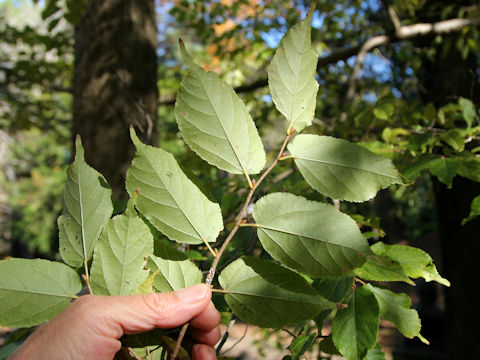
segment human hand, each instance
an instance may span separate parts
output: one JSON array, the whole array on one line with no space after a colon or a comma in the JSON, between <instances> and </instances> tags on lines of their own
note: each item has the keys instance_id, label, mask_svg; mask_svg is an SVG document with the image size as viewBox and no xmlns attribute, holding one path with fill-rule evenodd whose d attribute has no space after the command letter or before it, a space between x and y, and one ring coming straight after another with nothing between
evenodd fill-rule
<instances>
[{"instance_id":1,"label":"human hand","mask_svg":"<svg viewBox=\"0 0 480 360\"><path fill-rule=\"evenodd\" d=\"M189 332L196 343L192 352L194 360L216 360L214 346L220 340L220 316L211 301L211 291L207 285L200 284L175 292L125 296L110 296L88 295L82 296L49 322L38 328L11 356L10 360L37 359L86 359L111 360L121 348L120 337L125 334L135 334L158 328L172 328L190 321Z\"/></svg>"}]
</instances>

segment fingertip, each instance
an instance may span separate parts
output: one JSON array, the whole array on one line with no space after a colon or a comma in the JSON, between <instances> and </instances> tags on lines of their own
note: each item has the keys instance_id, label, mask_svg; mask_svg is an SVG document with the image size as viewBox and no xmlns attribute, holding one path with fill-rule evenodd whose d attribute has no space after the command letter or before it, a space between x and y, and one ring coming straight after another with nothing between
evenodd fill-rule
<instances>
[{"instance_id":1,"label":"fingertip","mask_svg":"<svg viewBox=\"0 0 480 360\"><path fill-rule=\"evenodd\" d=\"M183 289L176 291L175 293L178 298L182 303L187 304L192 304L198 302L204 301L208 298L209 301L211 297L211 292L210 288L205 284L199 284Z\"/></svg>"},{"instance_id":2,"label":"fingertip","mask_svg":"<svg viewBox=\"0 0 480 360\"><path fill-rule=\"evenodd\" d=\"M220 340L221 336L221 332L219 327L218 326L208 331L203 331L198 329L192 328L189 332L192 337L196 342L204 344L213 346L214 345Z\"/></svg>"},{"instance_id":3,"label":"fingertip","mask_svg":"<svg viewBox=\"0 0 480 360\"><path fill-rule=\"evenodd\" d=\"M197 344L195 345L194 345L192 350L193 360L215 360L217 359L215 350L213 347L203 344Z\"/></svg>"}]
</instances>

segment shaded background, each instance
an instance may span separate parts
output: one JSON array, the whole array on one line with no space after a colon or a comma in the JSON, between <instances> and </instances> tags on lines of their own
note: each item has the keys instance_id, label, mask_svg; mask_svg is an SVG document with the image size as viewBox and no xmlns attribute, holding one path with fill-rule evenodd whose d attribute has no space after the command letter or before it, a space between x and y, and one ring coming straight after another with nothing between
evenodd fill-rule
<instances>
[{"instance_id":1,"label":"shaded background","mask_svg":"<svg viewBox=\"0 0 480 360\"><path fill-rule=\"evenodd\" d=\"M124 177L134 152L127 130L132 123L143 141L172 152L222 208L224 219L236 213L242 198L243 180L209 166L186 148L173 117L174 98L184 71L178 57L177 40L181 36L205 69L216 72L235 87L249 107L270 157L278 147L285 125L269 97L265 70L282 35L305 14L307 5L304 1L221 0L213 1L55 0L39 1L0 1L0 243L0 258L11 256L57 258L58 238L56 219L59 215L66 166L73 159L73 134L81 134L88 163L104 174L113 188L116 212L125 207ZM313 20L313 46L320 56L317 79L320 84L314 124L306 132L346 138L393 159L411 186L394 186L379 193L376 199L364 204L341 204L342 210L357 217L364 230L378 233L372 240L409 244L425 249L432 255L442 275L452 282L450 289L420 282L413 288L394 287L411 295L423 321L422 334L432 342L430 347L397 339L394 331L384 342L393 341L392 352L395 359L480 359L477 328L480 318L476 297L480 290L475 276L477 256L480 252L479 221L475 218L461 226L470 211L470 203L480 192L480 159L475 156L478 150L480 50L479 45L480 7L476 1L416 0L319 0ZM290 163L277 166L263 192L293 191L315 200L327 200L312 192Z\"/></svg>"}]
</instances>

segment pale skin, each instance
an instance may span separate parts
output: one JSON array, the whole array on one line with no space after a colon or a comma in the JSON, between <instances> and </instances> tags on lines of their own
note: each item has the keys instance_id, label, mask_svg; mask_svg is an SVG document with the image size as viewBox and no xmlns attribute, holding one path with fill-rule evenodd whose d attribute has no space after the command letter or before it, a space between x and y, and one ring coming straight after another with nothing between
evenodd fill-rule
<instances>
[{"instance_id":1,"label":"pale skin","mask_svg":"<svg viewBox=\"0 0 480 360\"><path fill-rule=\"evenodd\" d=\"M11 356L9 360L37 359L68 360L87 359L112 360L121 347L119 338L125 334L141 333L156 328L173 328L189 322L189 334L196 343L193 347L192 354L194 360L216 360L214 346L220 340L220 315L211 301L211 289L206 285L200 284L179 291L170 293L124 296L109 296L87 295L79 298L53 319L36 330Z\"/></svg>"}]
</instances>

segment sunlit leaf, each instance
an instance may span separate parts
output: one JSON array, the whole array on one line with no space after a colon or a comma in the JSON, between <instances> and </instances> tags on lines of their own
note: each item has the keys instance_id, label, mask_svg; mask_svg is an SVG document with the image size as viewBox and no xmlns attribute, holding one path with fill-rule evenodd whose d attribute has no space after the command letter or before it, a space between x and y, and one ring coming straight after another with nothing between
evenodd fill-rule
<instances>
[{"instance_id":1,"label":"sunlit leaf","mask_svg":"<svg viewBox=\"0 0 480 360\"><path fill-rule=\"evenodd\" d=\"M334 308L335 304L320 296L300 275L273 262L250 258L241 258L227 266L220 274L219 281L222 287L229 292L225 296L226 302L237 316L244 321L263 327L279 328L286 325L298 323L312 318L323 310Z\"/></svg>"},{"instance_id":2,"label":"sunlit leaf","mask_svg":"<svg viewBox=\"0 0 480 360\"><path fill-rule=\"evenodd\" d=\"M450 282L448 280L441 277L436 268L430 255L420 249L404 245L388 245L382 242L377 242L376 244L372 245L371 250L379 256L389 258L399 263L402 267L407 275L412 278L416 278L423 277L427 282L431 281L435 281L446 286L450 286Z\"/></svg>"},{"instance_id":3,"label":"sunlit leaf","mask_svg":"<svg viewBox=\"0 0 480 360\"><path fill-rule=\"evenodd\" d=\"M362 265L365 260L365 255L370 252L367 242L361 234L354 220L327 204L311 201L304 198L287 193L273 193L263 197L255 204L253 216L258 227L258 236L264 248L272 257L290 267L301 272L314 277L323 276L338 276L346 273L352 269Z\"/></svg>"},{"instance_id":4,"label":"sunlit leaf","mask_svg":"<svg viewBox=\"0 0 480 360\"><path fill-rule=\"evenodd\" d=\"M195 64L181 41L180 46L183 60L188 65L189 71L182 81L175 106L175 115L179 128L186 143L203 159L216 167L235 174L255 174L261 171L265 164L266 158L262 143L254 123L246 107L242 101L229 85L214 73L205 71Z\"/></svg>"},{"instance_id":5,"label":"sunlit leaf","mask_svg":"<svg viewBox=\"0 0 480 360\"><path fill-rule=\"evenodd\" d=\"M480 196L477 196L472 200L470 213L469 213L468 217L464 218L462 221L462 226L464 225L475 218L479 215L480 215Z\"/></svg>"},{"instance_id":6,"label":"sunlit leaf","mask_svg":"<svg viewBox=\"0 0 480 360\"><path fill-rule=\"evenodd\" d=\"M401 184L402 181L398 172L389 159L374 154L361 146L337 138L307 134L296 136L288 148L305 180L317 191L327 196L337 199L358 202L365 201L375 196L378 190L385 188L392 184Z\"/></svg>"},{"instance_id":7,"label":"sunlit leaf","mask_svg":"<svg viewBox=\"0 0 480 360\"><path fill-rule=\"evenodd\" d=\"M440 135L440 139L450 146L457 152L460 152L464 150L465 146L465 132L461 129L454 128L449 130L445 132Z\"/></svg>"},{"instance_id":8,"label":"sunlit leaf","mask_svg":"<svg viewBox=\"0 0 480 360\"><path fill-rule=\"evenodd\" d=\"M453 158L445 158L441 158L433 159L428 163L428 167L430 171L430 173L438 178L438 180L447 185L448 188L451 188L453 179L456 175L460 164L458 160Z\"/></svg>"},{"instance_id":9,"label":"sunlit leaf","mask_svg":"<svg viewBox=\"0 0 480 360\"><path fill-rule=\"evenodd\" d=\"M277 108L287 119L293 128L299 132L305 127L311 125L314 114L316 103L316 97L319 86L315 78L318 56L311 46L311 25L312 17L316 2L313 2L307 15L305 20L297 24L291 29L287 33L281 41L276 51L268 70L268 79L270 91L274 102Z\"/></svg>"},{"instance_id":10,"label":"sunlit leaf","mask_svg":"<svg viewBox=\"0 0 480 360\"><path fill-rule=\"evenodd\" d=\"M76 139L76 155L75 160L69 167L67 171L67 180L63 193L63 211L58 220L60 243L60 253L63 260L68 264L74 267L79 267L91 258L93 250L103 228L109 219L113 211L111 199L111 190L103 176L87 164L84 159L84 151L79 137Z\"/></svg>"},{"instance_id":11,"label":"sunlit leaf","mask_svg":"<svg viewBox=\"0 0 480 360\"><path fill-rule=\"evenodd\" d=\"M172 240L183 243L198 244L205 242L213 242L223 227L222 217L219 205L208 200L206 196L193 184L181 170L173 156L169 153L161 149L146 145L140 142L133 129L131 129L131 136L134 143L137 148L137 152L131 167L127 173L126 187L130 195L139 190L138 199L136 205L138 209L155 227Z\"/></svg>"},{"instance_id":12,"label":"sunlit leaf","mask_svg":"<svg viewBox=\"0 0 480 360\"><path fill-rule=\"evenodd\" d=\"M480 157L468 157L466 158L458 158L459 162L460 161L457 173L461 176L469 179L476 182L480 182Z\"/></svg>"},{"instance_id":13,"label":"sunlit leaf","mask_svg":"<svg viewBox=\"0 0 480 360\"><path fill-rule=\"evenodd\" d=\"M414 286L414 282L409 278L404 269L398 262L386 256L373 255L367 257L367 261L360 268L354 269L355 275L366 280L377 281L402 281Z\"/></svg>"},{"instance_id":14,"label":"sunlit leaf","mask_svg":"<svg viewBox=\"0 0 480 360\"><path fill-rule=\"evenodd\" d=\"M372 348L376 345L379 323L379 307L374 294L364 287L361 287L352 292L344 301L349 307L338 310L332 324L332 336L334 344L343 356L350 360L362 360L366 355L368 350Z\"/></svg>"},{"instance_id":15,"label":"sunlit leaf","mask_svg":"<svg viewBox=\"0 0 480 360\"><path fill-rule=\"evenodd\" d=\"M474 104L468 99L464 98L459 98L458 103L460 106L462 110L462 115L464 119L468 126L469 127L471 127L476 119L476 112Z\"/></svg>"},{"instance_id":16,"label":"sunlit leaf","mask_svg":"<svg viewBox=\"0 0 480 360\"><path fill-rule=\"evenodd\" d=\"M154 289L159 292L170 292L185 288L202 282L203 277L201 272L198 267L189 260L187 256L173 249L163 245L161 248L157 249L157 256L150 256L146 266L151 272L157 272L153 284Z\"/></svg>"},{"instance_id":17,"label":"sunlit leaf","mask_svg":"<svg viewBox=\"0 0 480 360\"><path fill-rule=\"evenodd\" d=\"M64 264L40 259L12 259L0 261L0 325L10 327L28 327L40 324L51 319L67 306L82 288L79 276L73 269Z\"/></svg>"},{"instance_id":18,"label":"sunlit leaf","mask_svg":"<svg viewBox=\"0 0 480 360\"><path fill-rule=\"evenodd\" d=\"M367 288L376 296L380 310L380 317L384 319L392 322L403 335L409 338L412 338L420 334L421 323L417 311L413 309L410 309L411 305L411 300L407 295L402 293L398 294L391 291L390 290L377 287L367 283Z\"/></svg>"},{"instance_id":19,"label":"sunlit leaf","mask_svg":"<svg viewBox=\"0 0 480 360\"><path fill-rule=\"evenodd\" d=\"M149 255L153 253L153 238L147 225L138 216L119 215L110 220L105 228L95 249L94 257L91 272L91 285L93 294L114 295L129 295L143 283L148 276L148 271L144 271L145 258Z\"/></svg>"},{"instance_id":20,"label":"sunlit leaf","mask_svg":"<svg viewBox=\"0 0 480 360\"><path fill-rule=\"evenodd\" d=\"M387 120L393 115L394 111L394 107L392 103L383 103L378 105L373 109L373 113L376 118L382 120Z\"/></svg>"}]
</instances>

